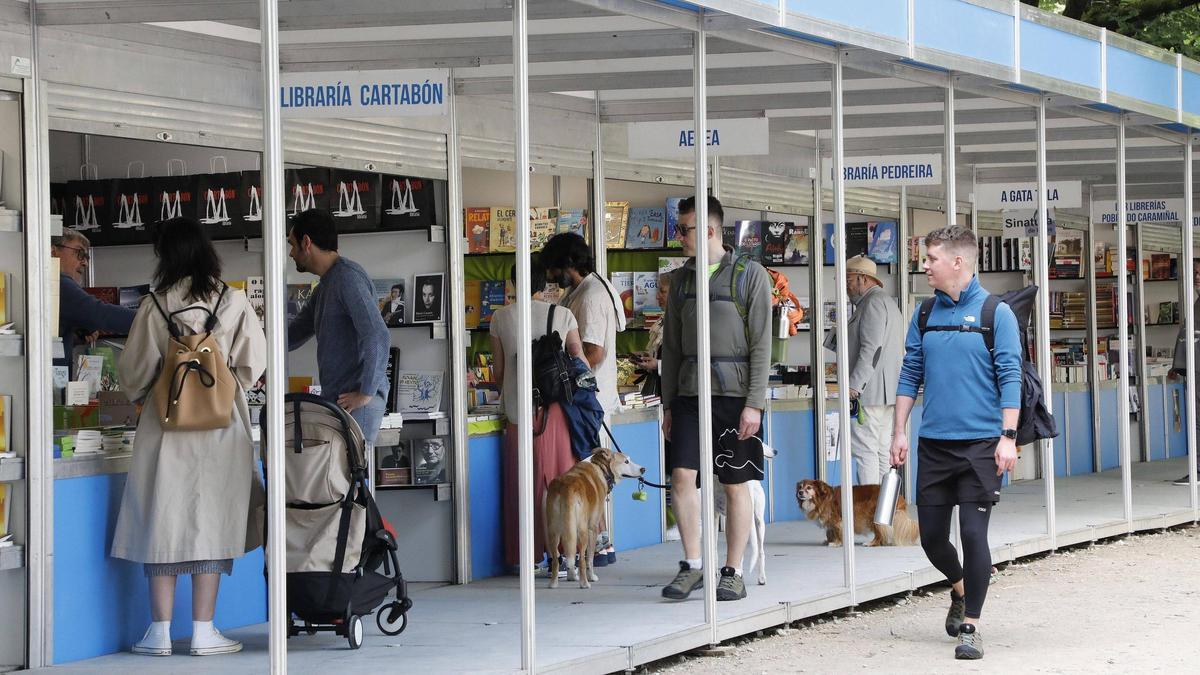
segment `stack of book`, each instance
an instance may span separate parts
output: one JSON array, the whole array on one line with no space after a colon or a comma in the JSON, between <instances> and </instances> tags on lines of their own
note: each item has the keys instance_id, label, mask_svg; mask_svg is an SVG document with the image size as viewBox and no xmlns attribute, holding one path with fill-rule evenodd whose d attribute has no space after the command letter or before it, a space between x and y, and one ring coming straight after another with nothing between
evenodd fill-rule
<instances>
[{"instance_id":1,"label":"stack of book","mask_svg":"<svg viewBox=\"0 0 1200 675\"><path fill-rule=\"evenodd\" d=\"M1087 346L1085 338L1066 338L1050 342L1050 347L1053 365L1053 381L1057 383L1078 383L1087 381Z\"/></svg>"},{"instance_id":2,"label":"stack of book","mask_svg":"<svg viewBox=\"0 0 1200 675\"><path fill-rule=\"evenodd\" d=\"M1117 308L1116 287L1112 284L1097 285L1096 294L1096 320L1098 328L1116 328Z\"/></svg>"},{"instance_id":3,"label":"stack of book","mask_svg":"<svg viewBox=\"0 0 1200 675\"><path fill-rule=\"evenodd\" d=\"M1078 291L1056 291L1049 294L1050 316L1050 327L1057 329L1080 329L1087 328L1087 298L1085 292Z\"/></svg>"}]
</instances>

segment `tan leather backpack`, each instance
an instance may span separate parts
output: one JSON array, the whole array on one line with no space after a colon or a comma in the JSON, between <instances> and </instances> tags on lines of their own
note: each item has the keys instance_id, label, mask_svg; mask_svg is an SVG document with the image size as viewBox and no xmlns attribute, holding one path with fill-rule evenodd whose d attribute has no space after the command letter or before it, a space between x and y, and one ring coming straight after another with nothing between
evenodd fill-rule
<instances>
[{"instance_id":1,"label":"tan leather backpack","mask_svg":"<svg viewBox=\"0 0 1200 675\"><path fill-rule=\"evenodd\" d=\"M211 310L202 306L192 306L166 314L154 293L149 295L166 322L170 335L166 352L163 356L162 367L153 387L153 394L161 426L164 430L179 431L194 431L226 428L230 425L237 391L236 381L218 344L213 332L217 324L217 312L227 289L224 283L215 307ZM204 333L185 336L173 320L173 316L188 311L203 311L209 314Z\"/></svg>"}]
</instances>

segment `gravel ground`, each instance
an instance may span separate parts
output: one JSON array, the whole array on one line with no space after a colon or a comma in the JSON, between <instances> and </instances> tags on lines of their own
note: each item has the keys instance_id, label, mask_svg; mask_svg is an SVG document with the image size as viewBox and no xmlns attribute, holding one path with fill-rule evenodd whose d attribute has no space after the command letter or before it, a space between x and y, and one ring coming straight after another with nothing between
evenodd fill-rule
<instances>
[{"instance_id":1,"label":"gravel ground","mask_svg":"<svg viewBox=\"0 0 1200 675\"><path fill-rule=\"evenodd\" d=\"M936 587L907 598L898 596L868 604L853 614L828 615L800 622L776 634L726 643L726 656L682 656L651 664L649 672L753 674L785 672L844 673L873 671L892 673L988 672L1107 673L1200 673L1200 527L1137 535L1006 565L991 588L979 630L984 639L985 658L979 662L954 661L955 640L946 637L942 626L949 599L945 587Z\"/></svg>"}]
</instances>

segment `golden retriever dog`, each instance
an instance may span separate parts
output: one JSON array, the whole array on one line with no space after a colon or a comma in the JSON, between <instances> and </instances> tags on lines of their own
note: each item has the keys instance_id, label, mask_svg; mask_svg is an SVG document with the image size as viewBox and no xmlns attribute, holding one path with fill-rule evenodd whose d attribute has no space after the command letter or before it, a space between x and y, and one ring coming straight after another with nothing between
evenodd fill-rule
<instances>
[{"instance_id":1,"label":"golden retriever dog","mask_svg":"<svg viewBox=\"0 0 1200 675\"><path fill-rule=\"evenodd\" d=\"M910 546L919 543L919 524L908 516L904 497L899 495L892 526L885 526L873 523L880 490L879 485L853 486L854 533L859 534L873 532L874 536L867 546ZM841 487L833 487L821 480L801 480L796 487L796 498L806 517L822 525L826 529L827 546L842 546Z\"/></svg>"},{"instance_id":2,"label":"golden retriever dog","mask_svg":"<svg viewBox=\"0 0 1200 675\"><path fill-rule=\"evenodd\" d=\"M645 468L638 465L622 452L603 448L595 448L591 455L551 482L547 488L543 508L544 528L550 563L550 588L558 587L559 557L560 548L568 563L568 579L574 581L576 571L570 564L571 558L578 556L578 577L580 588L586 589L598 579L592 568L594 549L606 498L617 483L624 478L637 478L645 473Z\"/></svg>"}]
</instances>

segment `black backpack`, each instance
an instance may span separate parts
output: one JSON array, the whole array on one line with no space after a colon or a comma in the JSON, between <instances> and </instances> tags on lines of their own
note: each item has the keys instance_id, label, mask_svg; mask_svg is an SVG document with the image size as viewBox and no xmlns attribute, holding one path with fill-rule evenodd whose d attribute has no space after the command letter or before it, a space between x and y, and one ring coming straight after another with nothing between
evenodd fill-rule
<instances>
[{"instance_id":1,"label":"black backpack","mask_svg":"<svg viewBox=\"0 0 1200 675\"><path fill-rule=\"evenodd\" d=\"M571 374L571 363L564 349L562 337L553 330L553 319L557 305L550 304L545 335L532 340L533 394L535 408L548 406L553 403L566 404L573 399L575 392L575 384Z\"/></svg>"},{"instance_id":2,"label":"black backpack","mask_svg":"<svg viewBox=\"0 0 1200 675\"><path fill-rule=\"evenodd\" d=\"M1044 389L1035 365L1030 361L1028 349L1027 331L1038 289L1035 284L1000 296L990 295L984 300L979 326L929 326L928 321L935 299L930 297L919 306L918 327L922 338L927 331L974 332L982 335L989 354L993 354L995 343L994 329L996 308L1001 303L1007 304L1013 312L1017 320L1020 335L1022 362L1021 405L1017 428L1017 445L1024 445L1038 440L1056 438L1058 434L1054 417L1045 407Z\"/></svg>"}]
</instances>

